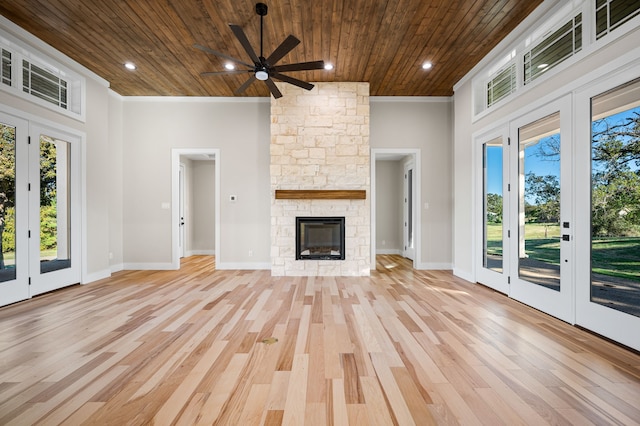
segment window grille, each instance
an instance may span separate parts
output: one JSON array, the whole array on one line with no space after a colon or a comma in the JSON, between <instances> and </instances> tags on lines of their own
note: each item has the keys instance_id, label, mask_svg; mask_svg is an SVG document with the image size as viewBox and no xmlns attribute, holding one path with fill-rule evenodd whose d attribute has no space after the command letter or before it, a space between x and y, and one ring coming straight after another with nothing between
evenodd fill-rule
<instances>
[{"instance_id":1,"label":"window grille","mask_svg":"<svg viewBox=\"0 0 640 426\"><path fill-rule=\"evenodd\" d=\"M4 49L0 49L2 54L1 61L1 78L0 83L10 86L12 85L12 68L11 70L12 63L12 59L11 52Z\"/></svg>"},{"instance_id":2,"label":"window grille","mask_svg":"<svg viewBox=\"0 0 640 426\"><path fill-rule=\"evenodd\" d=\"M23 91L51 103L64 109L67 109L67 82L53 73L23 59Z\"/></svg>"},{"instance_id":3,"label":"window grille","mask_svg":"<svg viewBox=\"0 0 640 426\"><path fill-rule=\"evenodd\" d=\"M596 0L596 39L599 39L621 25L640 14L640 2L636 0Z\"/></svg>"},{"instance_id":4,"label":"window grille","mask_svg":"<svg viewBox=\"0 0 640 426\"><path fill-rule=\"evenodd\" d=\"M524 85L528 84L546 72L581 50L582 46L582 14L580 13L557 30L548 36L524 55Z\"/></svg>"},{"instance_id":5,"label":"window grille","mask_svg":"<svg viewBox=\"0 0 640 426\"><path fill-rule=\"evenodd\" d=\"M492 78L491 78L487 84L487 107L491 106L512 93L516 90L516 66L514 62L512 64L500 71Z\"/></svg>"}]
</instances>

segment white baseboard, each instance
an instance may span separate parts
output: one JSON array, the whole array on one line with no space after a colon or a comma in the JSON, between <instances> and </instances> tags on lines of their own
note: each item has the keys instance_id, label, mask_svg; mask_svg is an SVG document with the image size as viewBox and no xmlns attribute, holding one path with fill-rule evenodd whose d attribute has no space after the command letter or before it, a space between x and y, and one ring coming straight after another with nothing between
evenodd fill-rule
<instances>
[{"instance_id":1,"label":"white baseboard","mask_svg":"<svg viewBox=\"0 0 640 426\"><path fill-rule=\"evenodd\" d=\"M189 256L200 255L215 255L215 250L190 250L185 253L186 258L187 257Z\"/></svg>"},{"instance_id":2,"label":"white baseboard","mask_svg":"<svg viewBox=\"0 0 640 426\"><path fill-rule=\"evenodd\" d=\"M473 283L476 282L474 275L471 272L462 270L457 268L453 268L453 274L456 276L465 280Z\"/></svg>"},{"instance_id":3,"label":"white baseboard","mask_svg":"<svg viewBox=\"0 0 640 426\"><path fill-rule=\"evenodd\" d=\"M124 263L123 270L175 270L173 263Z\"/></svg>"},{"instance_id":4,"label":"white baseboard","mask_svg":"<svg viewBox=\"0 0 640 426\"><path fill-rule=\"evenodd\" d=\"M88 284L92 282L111 277L111 271L109 270L101 270L103 271L94 272L89 274L89 273L83 276L81 280L81 284Z\"/></svg>"},{"instance_id":5,"label":"white baseboard","mask_svg":"<svg viewBox=\"0 0 640 426\"><path fill-rule=\"evenodd\" d=\"M216 269L221 270L271 270L271 263L269 262L262 263L258 262L254 263L230 262L224 262L220 263L216 263Z\"/></svg>"},{"instance_id":6,"label":"white baseboard","mask_svg":"<svg viewBox=\"0 0 640 426\"><path fill-rule=\"evenodd\" d=\"M402 255L402 251L399 249L376 249L376 254L379 255Z\"/></svg>"},{"instance_id":7,"label":"white baseboard","mask_svg":"<svg viewBox=\"0 0 640 426\"><path fill-rule=\"evenodd\" d=\"M119 264L115 264L110 266L111 273L115 273L124 270L124 264L120 263Z\"/></svg>"},{"instance_id":8,"label":"white baseboard","mask_svg":"<svg viewBox=\"0 0 640 426\"><path fill-rule=\"evenodd\" d=\"M427 262L425 263L421 263L416 266L416 269L423 270L451 270L453 266L449 263L439 263Z\"/></svg>"}]
</instances>

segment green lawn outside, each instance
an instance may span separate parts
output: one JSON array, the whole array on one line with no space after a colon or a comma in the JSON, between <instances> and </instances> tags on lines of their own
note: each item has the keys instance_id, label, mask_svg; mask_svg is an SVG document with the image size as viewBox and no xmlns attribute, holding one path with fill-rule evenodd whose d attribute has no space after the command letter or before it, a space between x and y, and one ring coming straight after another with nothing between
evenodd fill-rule
<instances>
[{"instance_id":1,"label":"green lawn outside","mask_svg":"<svg viewBox=\"0 0 640 426\"><path fill-rule=\"evenodd\" d=\"M614 277L618 277L640 282L640 237L613 237L594 239L592 243L592 268L593 272ZM525 224L525 235L527 239L525 243L525 249L530 258L553 264L559 264L560 260L559 254L560 246L559 242L560 230L559 225L549 226L547 230L547 238L545 238L545 227L541 224ZM502 255L502 224L488 224L487 229L487 248L489 254Z\"/></svg>"}]
</instances>

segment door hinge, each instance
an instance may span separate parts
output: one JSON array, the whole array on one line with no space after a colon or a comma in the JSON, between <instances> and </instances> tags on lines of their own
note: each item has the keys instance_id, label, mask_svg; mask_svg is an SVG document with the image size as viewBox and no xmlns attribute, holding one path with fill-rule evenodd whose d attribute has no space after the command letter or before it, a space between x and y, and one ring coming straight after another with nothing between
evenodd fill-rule
<instances>
[{"instance_id":1,"label":"door hinge","mask_svg":"<svg viewBox=\"0 0 640 426\"><path fill-rule=\"evenodd\" d=\"M29 277L28 280L28 285L31 285L31 277Z\"/></svg>"},{"instance_id":2,"label":"door hinge","mask_svg":"<svg viewBox=\"0 0 640 426\"><path fill-rule=\"evenodd\" d=\"M511 141L510 137L507 138L508 144L509 147L511 142Z\"/></svg>"},{"instance_id":3,"label":"door hinge","mask_svg":"<svg viewBox=\"0 0 640 426\"><path fill-rule=\"evenodd\" d=\"M510 238L510 230L508 230L507 233L507 237Z\"/></svg>"},{"instance_id":4,"label":"door hinge","mask_svg":"<svg viewBox=\"0 0 640 426\"><path fill-rule=\"evenodd\" d=\"M508 192L510 192L511 188L510 184L508 184Z\"/></svg>"},{"instance_id":5,"label":"door hinge","mask_svg":"<svg viewBox=\"0 0 640 426\"><path fill-rule=\"evenodd\" d=\"M29 136L28 135L27 139L29 146L31 143L31 137Z\"/></svg>"},{"instance_id":6,"label":"door hinge","mask_svg":"<svg viewBox=\"0 0 640 426\"><path fill-rule=\"evenodd\" d=\"M29 182L28 184L28 191L32 190L31 189L31 186Z\"/></svg>"},{"instance_id":7,"label":"door hinge","mask_svg":"<svg viewBox=\"0 0 640 426\"><path fill-rule=\"evenodd\" d=\"M507 283L510 284L510 276L508 276L507 279Z\"/></svg>"},{"instance_id":8,"label":"door hinge","mask_svg":"<svg viewBox=\"0 0 640 426\"><path fill-rule=\"evenodd\" d=\"M28 230L28 238L31 238L31 232L32 231Z\"/></svg>"}]
</instances>

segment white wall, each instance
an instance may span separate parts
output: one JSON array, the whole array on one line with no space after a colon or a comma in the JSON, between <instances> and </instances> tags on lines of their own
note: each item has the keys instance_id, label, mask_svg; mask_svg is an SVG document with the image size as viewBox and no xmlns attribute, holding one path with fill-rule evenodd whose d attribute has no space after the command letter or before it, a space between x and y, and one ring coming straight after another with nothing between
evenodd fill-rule
<instances>
[{"instance_id":1,"label":"white wall","mask_svg":"<svg viewBox=\"0 0 640 426\"><path fill-rule=\"evenodd\" d=\"M214 253L215 249L215 161L192 161L192 196L190 204L192 207L192 218L191 241L188 250L193 253L200 254L209 254Z\"/></svg>"},{"instance_id":2,"label":"white wall","mask_svg":"<svg viewBox=\"0 0 640 426\"><path fill-rule=\"evenodd\" d=\"M381 254L401 254L403 246L403 185L404 187L403 176L404 170L402 161L398 160L384 160L376 162L375 170L376 188L376 204L375 208L376 228L376 253Z\"/></svg>"},{"instance_id":3,"label":"white wall","mask_svg":"<svg viewBox=\"0 0 640 426\"><path fill-rule=\"evenodd\" d=\"M125 98L124 105L124 183L124 258L128 268L170 268L172 251L171 230L171 210L162 208L163 203L171 202L171 148L220 148L220 158L216 160L216 166L220 167L221 195L220 218L221 224L220 253L216 253L218 263L249 264L261 263L268 264L270 260L270 192L269 175L270 105L267 100L239 98L228 99L212 98ZM230 202L229 195L236 195L238 201Z\"/></svg>"},{"instance_id":4,"label":"white wall","mask_svg":"<svg viewBox=\"0 0 640 426\"><path fill-rule=\"evenodd\" d=\"M452 164L453 146L452 142L453 122L452 102L450 98L379 98L371 97L371 134L370 143L372 149L420 149L421 157L421 213L421 254L415 265L420 268L451 268L452 260L452 214L453 210L452 199L453 183ZM429 206L425 210L425 203Z\"/></svg>"}]
</instances>

